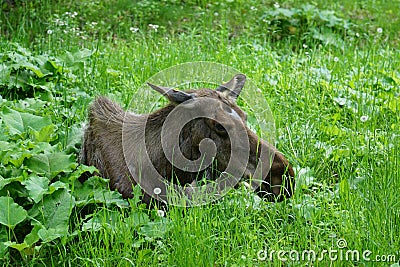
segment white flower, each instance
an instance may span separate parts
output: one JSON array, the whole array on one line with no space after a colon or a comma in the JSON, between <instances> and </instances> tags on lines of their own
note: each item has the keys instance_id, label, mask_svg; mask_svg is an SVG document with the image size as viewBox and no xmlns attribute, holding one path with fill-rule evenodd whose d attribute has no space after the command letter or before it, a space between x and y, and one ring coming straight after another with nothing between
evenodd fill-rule
<instances>
[{"instance_id":1,"label":"white flower","mask_svg":"<svg viewBox=\"0 0 400 267\"><path fill-rule=\"evenodd\" d=\"M164 217L165 216L165 212L162 210L157 210L157 215L161 217Z\"/></svg>"},{"instance_id":2,"label":"white flower","mask_svg":"<svg viewBox=\"0 0 400 267\"><path fill-rule=\"evenodd\" d=\"M338 57L334 57L333 61L334 59L334 62L338 62L339 60L339 58Z\"/></svg>"},{"instance_id":3,"label":"white flower","mask_svg":"<svg viewBox=\"0 0 400 267\"><path fill-rule=\"evenodd\" d=\"M156 188L153 189L153 191L155 195L159 195L161 192L161 188L156 187Z\"/></svg>"},{"instance_id":4,"label":"white flower","mask_svg":"<svg viewBox=\"0 0 400 267\"><path fill-rule=\"evenodd\" d=\"M274 5L275 8L280 8L279 2L278 4L277 1Z\"/></svg>"},{"instance_id":5,"label":"white flower","mask_svg":"<svg viewBox=\"0 0 400 267\"><path fill-rule=\"evenodd\" d=\"M218 16L219 14L220 13L216 12L215 11L214 16Z\"/></svg>"},{"instance_id":6,"label":"white flower","mask_svg":"<svg viewBox=\"0 0 400 267\"><path fill-rule=\"evenodd\" d=\"M130 31L134 33L138 31L139 29L134 27L130 27Z\"/></svg>"},{"instance_id":7,"label":"white flower","mask_svg":"<svg viewBox=\"0 0 400 267\"><path fill-rule=\"evenodd\" d=\"M306 48L309 47L305 44L301 45L304 47L302 48Z\"/></svg>"},{"instance_id":8,"label":"white flower","mask_svg":"<svg viewBox=\"0 0 400 267\"><path fill-rule=\"evenodd\" d=\"M148 26L152 29L157 32L157 31L159 27L159 25L153 24L149 24Z\"/></svg>"},{"instance_id":9,"label":"white flower","mask_svg":"<svg viewBox=\"0 0 400 267\"><path fill-rule=\"evenodd\" d=\"M252 7L251 5L250 10L257 10L257 8L253 6Z\"/></svg>"},{"instance_id":10,"label":"white flower","mask_svg":"<svg viewBox=\"0 0 400 267\"><path fill-rule=\"evenodd\" d=\"M381 28L377 28L377 33L381 34L383 31L383 29Z\"/></svg>"},{"instance_id":11,"label":"white flower","mask_svg":"<svg viewBox=\"0 0 400 267\"><path fill-rule=\"evenodd\" d=\"M53 32L50 28L48 31L47 29L47 34L51 35Z\"/></svg>"},{"instance_id":12,"label":"white flower","mask_svg":"<svg viewBox=\"0 0 400 267\"><path fill-rule=\"evenodd\" d=\"M360 34L358 32L354 35L357 37L360 37Z\"/></svg>"},{"instance_id":13,"label":"white flower","mask_svg":"<svg viewBox=\"0 0 400 267\"><path fill-rule=\"evenodd\" d=\"M365 122L370 118L366 115L364 115L360 117L361 122Z\"/></svg>"}]
</instances>

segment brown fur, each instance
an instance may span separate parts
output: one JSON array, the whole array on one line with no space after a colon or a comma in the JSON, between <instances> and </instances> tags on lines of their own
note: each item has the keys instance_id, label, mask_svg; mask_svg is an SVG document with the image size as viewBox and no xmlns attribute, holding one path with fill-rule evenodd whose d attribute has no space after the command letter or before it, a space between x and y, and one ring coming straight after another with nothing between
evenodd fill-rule
<instances>
[{"instance_id":1,"label":"brown fur","mask_svg":"<svg viewBox=\"0 0 400 267\"><path fill-rule=\"evenodd\" d=\"M229 160L231 145L229 138L216 128L216 121L227 121L227 126L235 130L235 126L228 117L230 108L237 113L241 119L235 124L243 124L249 137L250 153L247 167L243 177L247 179L253 176L258 160L268 165L268 157L273 159L269 173L262 173L263 183L257 190L258 194L271 201L275 200L279 201L292 195L294 186L294 172L286 158L271 145L264 141L259 139L256 134L246 127L246 114L236 105L235 100L241 89L231 80L226 86L237 86L228 92L236 91L234 96L227 94L225 88L215 90L205 89L184 92L172 90L163 91L167 88L155 87L157 91L161 90L172 102L167 106L147 115L138 115L130 112L126 112L118 105L104 97L97 98L89 109L89 124L85 132L81 158L83 164L96 166L99 171L99 175L110 179L110 187L117 190L126 198L132 197L132 188L136 183L132 178L124 157L122 134L126 134L131 142L135 142L141 138L146 138L146 149L150 159L157 172L170 181L176 177L181 185L193 184L201 176L214 181L219 172L224 171ZM205 97L215 99L221 102L221 106L217 106L209 112L215 115L215 120L204 118L199 118L189 122L181 131L179 145L183 155L188 159L195 160L200 157L199 144L202 139L209 138L213 140L217 147L216 159L218 163L216 167L217 171L209 167L199 173L182 170L174 167L165 156L161 147L161 130L166 118L182 100L191 97L198 99ZM134 159L141 157L141 152L132 150L127 149ZM149 203L151 197L145 194L144 202ZM265 158L258 158L263 150ZM129 131L125 132L124 123ZM129 166L133 168L139 168L139 166ZM141 129L145 128L145 134Z\"/></svg>"}]
</instances>

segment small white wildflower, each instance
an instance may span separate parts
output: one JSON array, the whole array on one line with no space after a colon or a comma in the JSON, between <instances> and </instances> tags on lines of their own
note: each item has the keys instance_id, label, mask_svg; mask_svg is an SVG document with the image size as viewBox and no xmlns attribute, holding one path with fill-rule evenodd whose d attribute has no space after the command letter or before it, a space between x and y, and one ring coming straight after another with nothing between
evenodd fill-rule
<instances>
[{"instance_id":1,"label":"small white wildflower","mask_svg":"<svg viewBox=\"0 0 400 267\"><path fill-rule=\"evenodd\" d=\"M381 34L383 31L383 29L381 28L377 28L377 33Z\"/></svg>"},{"instance_id":2,"label":"small white wildflower","mask_svg":"<svg viewBox=\"0 0 400 267\"><path fill-rule=\"evenodd\" d=\"M139 29L134 27L130 27L130 31L134 33L138 31Z\"/></svg>"},{"instance_id":3,"label":"small white wildflower","mask_svg":"<svg viewBox=\"0 0 400 267\"><path fill-rule=\"evenodd\" d=\"M155 195L159 195L161 192L161 188L156 187L156 188L153 189L153 191Z\"/></svg>"},{"instance_id":4,"label":"small white wildflower","mask_svg":"<svg viewBox=\"0 0 400 267\"><path fill-rule=\"evenodd\" d=\"M99 23L95 22L91 22L92 27L93 26L95 26Z\"/></svg>"},{"instance_id":5,"label":"small white wildflower","mask_svg":"<svg viewBox=\"0 0 400 267\"><path fill-rule=\"evenodd\" d=\"M333 61L334 59L334 62L338 62L339 60L339 58L338 57L334 57Z\"/></svg>"},{"instance_id":6,"label":"small white wildflower","mask_svg":"<svg viewBox=\"0 0 400 267\"><path fill-rule=\"evenodd\" d=\"M157 210L157 215L161 217L164 217L165 216L165 212L162 210Z\"/></svg>"},{"instance_id":7,"label":"small white wildflower","mask_svg":"<svg viewBox=\"0 0 400 267\"><path fill-rule=\"evenodd\" d=\"M153 24L149 24L148 26L152 29L157 32L157 31L159 27L159 25Z\"/></svg>"},{"instance_id":8,"label":"small white wildflower","mask_svg":"<svg viewBox=\"0 0 400 267\"><path fill-rule=\"evenodd\" d=\"M344 106L347 102L348 101L344 98L339 98L338 97L337 102L340 106Z\"/></svg>"},{"instance_id":9,"label":"small white wildflower","mask_svg":"<svg viewBox=\"0 0 400 267\"><path fill-rule=\"evenodd\" d=\"M305 44L301 45L304 46L302 47L306 49L308 46Z\"/></svg>"},{"instance_id":10,"label":"small white wildflower","mask_svg":"<svg viewBox=\"0 0 400 267\"><path fill-rule=\"evenodd\" d=\"M214 16L218 16L219 14L220 13L216 12L215 11Z\"/></svg>"},{"instance_id":11,"label":"small white wildflower","mask_svg":"<svg viewBox=\"0 0 400 267\"><path fill-rule=\"evenodd\" d=\"M257 8L253 6L251 6L250 9L251 10L255 11L256 9L257 11Z\"/></svg>"},{"instance_id":12,"label":"small white wildflower","mask_svg":"<svg viewBox=\"0 0 400 267\"><path fill-rule=\"evenodd\" d=\"M355 35L357 38L360 37L360 34L357 32Z\"/></svg>"},{"instance_id":13,"label":"small white wildflower","mask_svg":"<svg viewBox=\"0 0 400 267\"><path fill-rule=\"evenodd\" d=\"M279 3L275 2L274 7L276 8L280 8L280 7Z\"/></svg>"},{"instance_id":14,"label":"small white wildflower","mask_svg":"<svg viewBox=\"0 0 400 267\"><path fill-rule=\"evenodd\" d=\"M370 118L366 115L364 115L360 117L361 122L365 122Z\"/></svg>"},{"instance_id":15,"label":"small white wildflower","mask_svg":"<svg viewBox=\"0 0 400 267\"><path fill-rule=\"evenodd\" d=\"M47 34L50 35L54 32L50 29L48 31L47 29Z\"/></svg>"}]
</instances>

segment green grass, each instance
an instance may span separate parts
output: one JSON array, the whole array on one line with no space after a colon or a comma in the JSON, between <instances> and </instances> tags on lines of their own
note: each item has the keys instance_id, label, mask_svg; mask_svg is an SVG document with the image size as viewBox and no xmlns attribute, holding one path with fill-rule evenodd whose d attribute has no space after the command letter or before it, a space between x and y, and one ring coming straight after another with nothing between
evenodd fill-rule
<instances>
[{"instance_id":1,"label":"green grass","mask_svg":"<svg viewBox=\"0 0 400 267\"><path fill-rule=\"evenodd\" d=\"M113 0L95 5L88 1L78 4L53 1L16 1L16 7L2 7L0 53L15 52L15 43L32 52L32 57L43 55L58 59L66 71L52 77L50 91L54 98L46 98L40 88L29 88L23 92L0 75L2 113L6 107L53 119L55 137L47 142L59 147L60 152L70 148L64 136L78 132L77 142L79 147L79 132L86 119L88 103L97 95L106 95L137 112L147 112L163 104L154 105L157 96L139 91L147 79L161 70L182 63L194 61L208 61L226 64L246 74L262 91L253 93L255 97L264 97L268 102L276 123L276 145L295 167L297 184L295 196L286 202L273 204L264 202L243 188L231 192L219 202L192 208L170 207L164 217L159 217L155 209L148 210L134 201L125 209L108 202L84 205L74 209L69 218L68 234L47 242L42 240L19 252L12 247L6 251L2 264L8 266L311 266L307 258L301 261L301 252L311 250L319 253L337 249L338 239L347 242L342 260L330 261L326 254L324 260L312 262L312 266L389 266L400 260L400 199L397 192L400 187L400 71L400 55L397 48L400 28L397 16L400 5L379 1L350 1L336 2L316 1L316 9L310 13L299 11L285 20L282 28L270 28L262 20L263 13L274 8L274 2L250 1L221 1L215 4L210 1L189 1L183 6L180 1L139 1L142 5L120 0ZM348 30L341 21L332 21L334 27L330 28L310 15L320 15L322 10L332 10L337 17L352 22ZM26 97L40 98L47 104L29 109L18 108L18 100ZM51 179L72 185L74 170L66 170ZM1 223L0 241L22 241ZM370 250L369 259L375 259L377 255L395 255L390 261L379 263L363 259L361 253ZM12 163L1 162L0 178L7 179L19 171L9 169ZM345 261L346 250L359 250L360 261ZM297 256L294 251L300 252L300 261L279 261L279 250L287 252L283 257ZM301 1L284 1L279 5L287 10L301 7ZM25 149L30 136L19 136L14 142L21 149ZM314 37L310 32L323 29L332 42ZM76 52L89 50L87 57L65 57L65 51ZM24 195L17 195L15 202L27 208L21 200L33 201ZM19 192L19 188L0 191L0 197ZM8 131L2 117L0 121L0 134ZM296 34L287 34L288 26L296 27ZM88 222L95 217L99 229ZM68 188L72 195L79 190L72 186ZM261 257L260 250L269 254L266 260ZM149 27L149 23L159 25L157 31ZM56 18L66 21L69 25L60 25ZM25 233L16 227L16 235ZM29 159L22 158L22 168ZM268 261L271 252L274 260ZM64 14L68 11L78 15ZM307 19L299 23L298 18Z\"/></svg>"}]
</instances>

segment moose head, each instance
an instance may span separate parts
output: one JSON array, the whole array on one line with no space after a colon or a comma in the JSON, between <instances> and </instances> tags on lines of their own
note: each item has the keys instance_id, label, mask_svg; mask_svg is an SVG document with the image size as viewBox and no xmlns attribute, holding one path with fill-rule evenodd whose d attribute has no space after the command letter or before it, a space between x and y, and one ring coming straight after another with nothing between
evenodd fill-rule
<instances>
[{"instance_id":1,"label":"moose head","mask_svg":"<svg viewBox=\"0 0 400 267\"><path fill-rule=\"evenodd\" d=\"M124 111L116 104L104 97L98 97L89 109L89 125L85 132L83 148L81 154L81 163L96 166L101 175L110 179L110 187L117 190L126 198L132 197L133 186L138 183L145 192L144 201L148 203L153 198L167 199L168 184L185 189L180 194L193 195L193 188L202 183L211 184L215 181L214 191L205 191L205 193L211 193L235 186L241 180L245 181L262 197L270 201L279 201L292 196L294 185L294 172L287 160L275 147L260 138L246 126L247 115L235 103L246 81L245 75L237 74L228 82L215 89L203 89L182 91L151 84L148 85L171 101L168 105L150 114L140 115Z\"/></svg>"}]
</instances>

